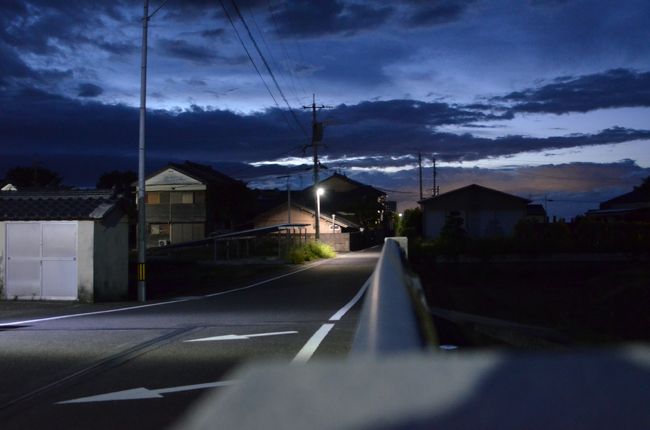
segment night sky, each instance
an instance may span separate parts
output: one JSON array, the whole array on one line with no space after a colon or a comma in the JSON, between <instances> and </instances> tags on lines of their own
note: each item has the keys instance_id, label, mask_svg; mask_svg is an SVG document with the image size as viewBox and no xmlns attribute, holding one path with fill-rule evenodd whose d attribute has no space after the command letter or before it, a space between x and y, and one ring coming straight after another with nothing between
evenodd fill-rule
<instances>
[{"instance_id":1,"label":"night sky","mask_svg":"<svg viewBox=\"0 0 650 430\"><path fill-rule=\"evenodd\" d=\"M324 177L336 171L389 192L389 199L398 201L400 210L415 206L418 198L417 152L423 152L426 196L432 192L431 157L438 158L438 184L442 192L475 182L546 203L550 214L569 218L596 206L598 202L629 190L650 173L650 3L646 0L491 0L317 1L239 0L235 3L274 75L270 76L231 0L223 0L236 32L218 0L169 0L150 21L147 136L147 171L153 171L168 162L190 160L209 164L256 187L285 186L277 177L293 171L293 187L311 185L310 154L301 149L309 140L311 113L303 109L316 93L317 103L332 106L318 114L325 123L325 146L321 150ZM93 186L102 171L137 168L142 0L0 0L0 175L15 165L39 165L60 172L68 185ZM164 1L151 0L150 13ZM262 79L252 65L246 50L255 62Z\"/></svg>"}]
</instances>

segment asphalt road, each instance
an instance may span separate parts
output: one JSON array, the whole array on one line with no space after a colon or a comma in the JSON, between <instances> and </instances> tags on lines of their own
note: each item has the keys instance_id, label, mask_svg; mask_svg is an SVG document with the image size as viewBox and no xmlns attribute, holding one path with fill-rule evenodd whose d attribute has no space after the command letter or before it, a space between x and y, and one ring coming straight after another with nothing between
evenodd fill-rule
<instances>
[{"instance_id":1,"label":"asphalt road","mask_svg":"<svg viewBox=\"0 0 650 430\"><path fill-rule=\"evenodd\" d=\"M209 295L181 298L139 306L93 305L89 306L53 305L48 313L41 307L22 307L22 312L6 312L0 318L0 420L2 429L70 429L165 428L176 422L200 396L210 390L228 390L228 374L240 364L254 360L275 360L293 365L327 357L347 355L356 328L360 302L355 300L374 267L380 251L376 249L347 254L302 268L297 272L256 284L236 285L229 291Z\"/></svg>"}]
</instances>

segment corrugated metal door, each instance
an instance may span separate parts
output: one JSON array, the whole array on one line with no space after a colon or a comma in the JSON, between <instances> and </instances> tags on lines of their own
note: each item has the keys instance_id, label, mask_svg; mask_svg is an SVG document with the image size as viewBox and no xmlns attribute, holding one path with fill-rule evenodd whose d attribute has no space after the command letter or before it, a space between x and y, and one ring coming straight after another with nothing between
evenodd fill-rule
<instances>
[{"instance_id":1,"label":"corrugated metal door","mask_svg":"<svg viewBox=\"0 0 650 430\"><path fill-rule=\"evenodd\" d=\"M42 258L42 294L43 298L64 299L77 299L77 223L43 223Z\"/></svg>"},{"instance_id":2,"label":"corrugated metal door","mask_svg":"<svg viewBox=\"0 0 650 430\"><path fill-rule=\"evenodd\" d=\"M42 230L41 223L6 223L6 249L7 257L6 278L7 298L19 297L41 296L41 248Z\"/></svg>"},{"instance_id":3,"label":"corrugated metal door","mask_svg":"<svg viewBox=\"0 0 650 430\"><path fill-rule=\"evenodd\" d=\"M58 299L77 299L77 222L26 222L24 223L7 223L7 297Z\"/></svg>"}]
</instances>

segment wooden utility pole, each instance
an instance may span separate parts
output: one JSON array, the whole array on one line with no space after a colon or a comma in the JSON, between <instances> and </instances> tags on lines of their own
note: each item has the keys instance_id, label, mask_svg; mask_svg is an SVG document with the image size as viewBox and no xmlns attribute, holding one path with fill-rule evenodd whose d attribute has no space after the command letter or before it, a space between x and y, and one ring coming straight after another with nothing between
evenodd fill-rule
<instances>
[{"instance_id":1,"label":"wooden utility pole","mask_svg":"<svg viewBox=\"0 0 650 430\"><path fill-rule=\"evenodd\" d=\"M316 210L315 235L318 240L320 236L320 220L318 196L319 170L318 148L323 137L323 123L317 121L317 110L328 108L331 107L323 105L317 106L315 100L315 95L314 93L312 104L309 106L303 106L303 109L311 109L312 113L312 131L311 144L303 146L303 150L310 146L313 148L313 169L314 195L316 202Z\"/></svg>"},{"instance_id":2,"label":"wooden utility pole","mask_svg":"<svg viewBox=\"0 0 650 430\"><path fill-rule=\"evenodd\" d=\"M436 159L434 155L432 159L433 161L433 181L432 196L435 197L440 194L439 193L439 186L437 186L437 172Z\"/></svg>"},{"instance_id":3,"label":"wooden utility pole","mask_svg":"<svg viewBox=\"0 0 650 430\"><path fill-rule=\"evenodd\" d=\"M418 156L419 176L419 192L420 200L423 200L423 187L422 168L422 161L421 152L418 152Z\"/></svg>"}]
</instances>

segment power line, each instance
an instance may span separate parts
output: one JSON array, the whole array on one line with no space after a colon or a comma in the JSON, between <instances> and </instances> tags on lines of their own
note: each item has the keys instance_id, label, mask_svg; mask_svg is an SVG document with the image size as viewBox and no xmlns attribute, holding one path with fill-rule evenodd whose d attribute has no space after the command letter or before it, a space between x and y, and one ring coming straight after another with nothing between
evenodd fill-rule
<instances>
[{"instance_id":1,"label":"power line","mask_svg":"<svg viewBox=\"0 0 650 430\"><path fill-rule=\"evenodd\" d=\"M302 103L298 95L298 90L307 97L307 93L298 76L294 70L293 63L286 45L282 37L277 37L286 62L293 88L294 95L298 104ZM276 32L276 34L280 35L280 27L274 14L273 13L273 7L270 0L267 0L267 9ZM297 83L301 87L297 89Z\"/></svg>"},{"instance_id":2,"label":"power line","mask_svg":"<svg viewBox=\"0 0 650 430\"><path fill-rule=\"evenodd\" d=\"M274 102L279 111L281 112L284 119L290 129L293 129L288 118L284 115L284 111L281 109L279 104L263 77L259 69L253 59L251 55L239 33L230 15L223 2L223 0L218 0L221 6L236 35L246 54L254 68Z\"/></svg>"},{"instance_id":3,"label":"power line","mask_svg":"<svg viewBox=\"0 0 650 430\"><path fill-rule=\"evenodd\" d=\"M300 128L305 136L308 137L308 133L300 121L299 121L295 112L289 103L266 59L263 54L258 45L249 27L241 13L241 12L235 1L236 0L230 0L240 20L244 26L251 40L261 59L273 81L277 89L288 108L293 118Z\"/></svg>"}]
</instances>

